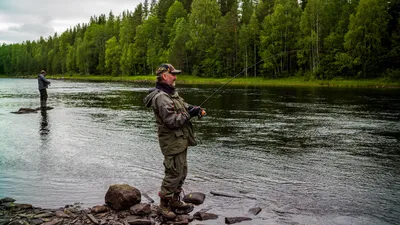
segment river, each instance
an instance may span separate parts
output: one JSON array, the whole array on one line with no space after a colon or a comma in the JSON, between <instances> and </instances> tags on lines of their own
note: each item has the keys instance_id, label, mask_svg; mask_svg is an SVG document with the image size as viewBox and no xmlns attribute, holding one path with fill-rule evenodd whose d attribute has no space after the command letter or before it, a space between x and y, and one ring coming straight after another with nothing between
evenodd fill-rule
<instances>
[{"instance_id":1,"label":"river","mask_svg":"<svg viewBox=\"0 0 400 225\"><path fill-rule=\"evenodd\" d=\"M261 207L262 211L250 221L246 221L239 224L363 224L400 224L400 89L371 89L315 87L253 87L237 86L225 88L204 104L207 116L193 121L199 145L189 149L188 155L189 173L184 188L186 193L198 191L206 194L206 201L201 205L196 207L194 212L205 208L221 217L217 220L203 221L202 224L223 224L224 216L249 216L247 210L253 207ZM158 202L157 194L163 177L162 155L157 142L156 128L152 111L144 107L142 100L152 84L80 82L53 80L48 90L49 97L48 105L55 108L44 113L24 114L10 114L22 107L36 108L40 105L36 79L0 79L0 197L12 197L20 203L27 203L46 208L55 208L79 202L88 207L104 203L105 193L111 184L126 183L146 193ZM219 87L210 85L178 85L179 94L189 103L199 104ZM212 195L209 191L217 191L240 194L243 198L230 198Z\"/></svg>"}]
</instances>

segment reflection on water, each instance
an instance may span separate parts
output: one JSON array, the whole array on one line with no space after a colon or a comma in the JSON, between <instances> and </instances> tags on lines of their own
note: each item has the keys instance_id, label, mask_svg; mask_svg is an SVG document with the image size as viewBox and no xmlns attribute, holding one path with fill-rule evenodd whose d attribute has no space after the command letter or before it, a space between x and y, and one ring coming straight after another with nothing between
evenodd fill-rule
<instances>
[{"instance_id":1,"label":"reflection on water","mask_svg":"<svg viewBox=\"0 0 400 225\"><path fill-rule=\"evenodd\" d=\"M211 208L210 212L220 215L218 220L201 222L205 224L224 224L223 216L247 216L247 209L258 206L263 209L259 215L241 224L397 224L400 217L400 140L400 91L395 89L284 88L280 87L257 88L253 87L226 88L204 104L208 116L194 122L199 144L188 151L189 171L185 192L200 191L207 194L205 203L195 209ZM56 108L36 114L15 115L8 113L22 107L36 108L39 103L35 80L9 79L0 79L0 197L9 196L23 202L45 207L58 207L76 202L82 202L88 206L104 203L104 196L110 184L125 183L135 186L155 199L163 176L162 157L157 140L153 113L143 106L142 100L150 86L141 84L89 83L54 81L49 91L49 105ZM200 104L219 86L180 86L179 92L191 104ZM246 194L247 198L235 199L211 195L209 191L221 191Z\"/></svg>"},{"instance_id":2,"label":"reflection on water","mask_svg":"<svg viewBox=\"0 0 400 225\"><path fill-rule=\"evenodd\" d=\"M46 109L42 109L40 110L41 116L40 129L39 131L41 135L47 135L50 131L49 126L50 128L48 118L47 111Z\"/></svg>"}]
</instances>

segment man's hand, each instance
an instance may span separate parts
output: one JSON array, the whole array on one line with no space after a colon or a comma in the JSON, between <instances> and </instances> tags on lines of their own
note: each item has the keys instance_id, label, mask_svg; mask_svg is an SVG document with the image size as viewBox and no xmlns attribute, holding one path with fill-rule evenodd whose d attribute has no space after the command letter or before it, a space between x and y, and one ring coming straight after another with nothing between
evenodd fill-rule
<instances>
[{"instance_id":1,"label":"man's hand","mask_svg":"<svg viewBox=\"0 0 400 225\"><path fill-rule=\"evenodd\" d=\"M191 118L197 116L198 116L201 111L201 108L197 106L192 106L188 107L189 111L188 112Z\"/></svg>"}]
</instances>

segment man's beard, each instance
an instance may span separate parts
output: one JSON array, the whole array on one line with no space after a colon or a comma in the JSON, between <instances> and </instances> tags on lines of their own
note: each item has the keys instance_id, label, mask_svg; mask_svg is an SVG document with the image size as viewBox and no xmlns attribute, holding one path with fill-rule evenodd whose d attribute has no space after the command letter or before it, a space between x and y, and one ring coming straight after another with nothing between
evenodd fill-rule
<instances>
[{"instance_id":1,"label":"man's beard","mask_svg":"<svg viewBox=\"0 0 400 225\"><path fill-rule=\"evenodd\" d=\"M175 81L173 81L173 84L172 82L171 87L175 88Z\"/></svg>"}]
</instances>

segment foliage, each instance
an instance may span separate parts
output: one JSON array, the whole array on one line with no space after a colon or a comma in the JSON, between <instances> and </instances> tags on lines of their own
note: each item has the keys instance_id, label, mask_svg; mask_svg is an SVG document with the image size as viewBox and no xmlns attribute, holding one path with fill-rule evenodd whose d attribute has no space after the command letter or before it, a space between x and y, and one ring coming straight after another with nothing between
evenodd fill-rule
<instances>
[{"instance_id":1,"label":"foliage","mask_svg":"<svg viewBox=\"0 0 400 225\"><path fill-rule=\"evenodd\" d=\"M111 11L107 16L103 14L91 17L88 23L78 24L62 33L21 43L0 45L0 74L20 76L35 74L44 69L50 74L79 74L85 77L90 75L133 76L153 74L159 63L169 62L186 73L204 78L213 77L227 77L243 72L244 77L270 78L295 77L302 75L310 79L373 78L398 79L400 60L400 0L387 1L383 0L304 0L300 1L292 0L175 0L145 0L143 4L138 4L133 11L127 10L116 16Z\"/></svg>"}]
</instances>

